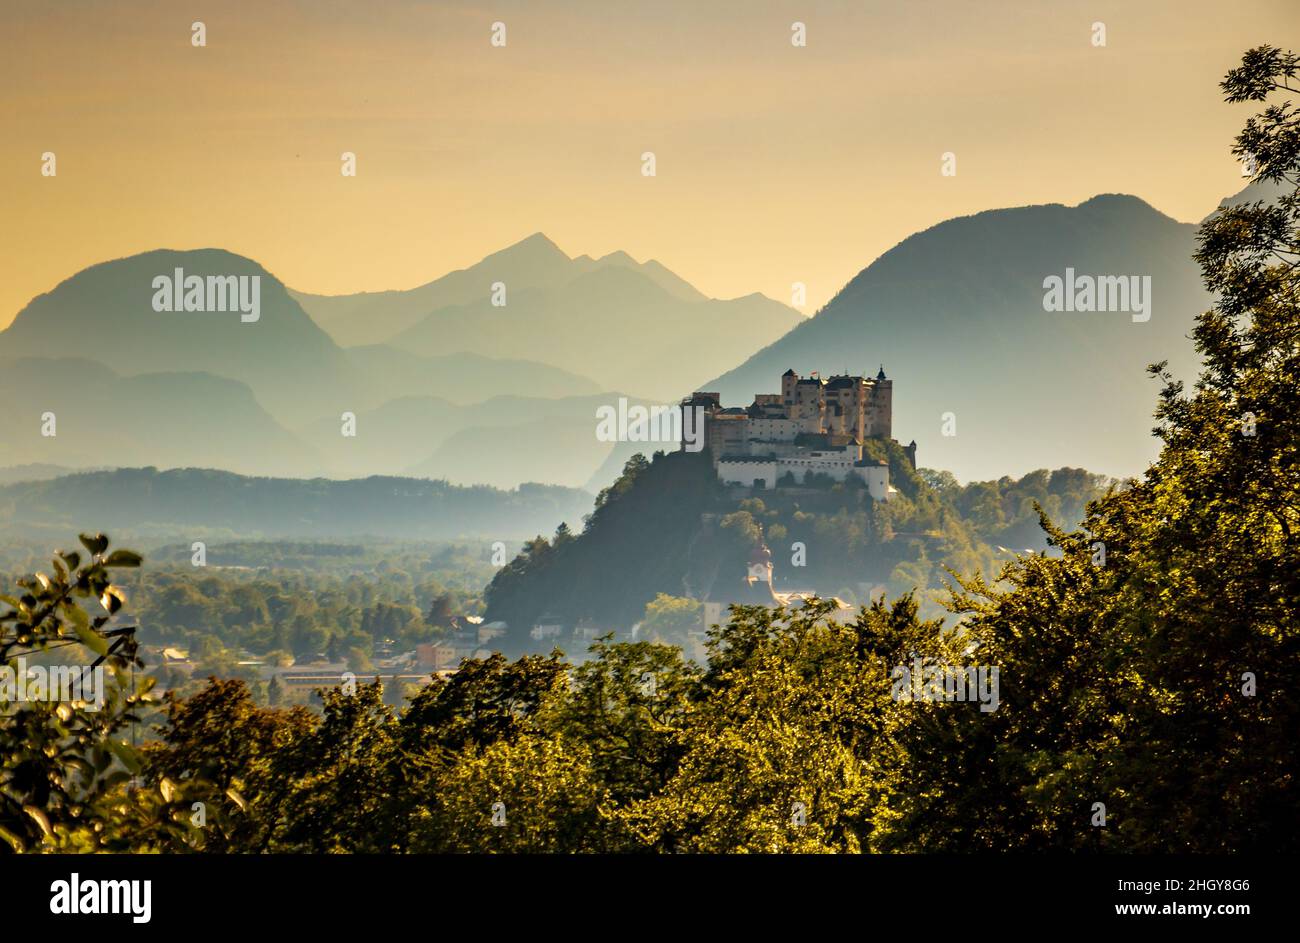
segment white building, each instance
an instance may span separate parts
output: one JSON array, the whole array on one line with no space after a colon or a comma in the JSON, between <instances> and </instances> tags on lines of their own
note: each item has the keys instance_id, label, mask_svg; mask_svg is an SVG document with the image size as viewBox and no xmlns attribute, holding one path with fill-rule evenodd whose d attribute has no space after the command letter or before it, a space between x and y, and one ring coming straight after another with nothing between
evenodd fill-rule
<instances>
[{"instance_id":1,"label":"white building","mask_svg":"<svg viewBox=\"0 0 1300 943\"><path fill-rule=\"evenodd\" d=\"M843 450L813 451L791 456L721 458L718 462L718 474L722 483L773 489L780 478L788 473L794 473L796 482L802 483L804 473L825 474L837 481L843 481L852 476L860 478L866 485L873 500L888 501L896 491L890 485L887 462L855 458L847 445ZM859 455L862 449L859 445L856 449Z\"/></svg>"}]
</instances>

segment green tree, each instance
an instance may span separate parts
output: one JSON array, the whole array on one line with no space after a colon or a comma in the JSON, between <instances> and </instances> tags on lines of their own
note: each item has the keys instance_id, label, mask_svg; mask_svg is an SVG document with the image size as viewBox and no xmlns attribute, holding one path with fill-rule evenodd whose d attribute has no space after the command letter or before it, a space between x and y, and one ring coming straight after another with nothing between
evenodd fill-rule
<instances>
[{"instance_id":1,"label":"green tree","mask_svg":"<svg viewBox=\"0 0 1300 943\"><path fill-rule=\"evenodd\" d=\"M686 597L675 597L660 593L646 605L641 627L641 634L649 640L669 642L673 644L684 645L688 633L702 629L702 604L697 600Z\"/></svg>"},{"instance_id":2,"label":"green tree","mask_svg":"<svg viewBox=\"0 0 1300 943\"><path fill-rule=\"evenodd\" d=\"M143 667L131 631L110 627L110 620L123 606L124 593L112 580L114 570L139 566L140 556L128 550L110 551L107 536L82 534L83 551L57 552L48 571L20 580L18 593L0 596L0 663L6 675L0 685L25 683L18 671L28 662L106 668L102 704L91 698L12 701L9 689L0 708L0 840L12 851L155 851L188 849L200 841L188 824L189 810L176 784L165 778L150 784L132 780L141 773L141 756L127 740L128 729L138 721L140 709L153 703L151 678L134 687L131 669Z\"/></svg>"}]
</instances>

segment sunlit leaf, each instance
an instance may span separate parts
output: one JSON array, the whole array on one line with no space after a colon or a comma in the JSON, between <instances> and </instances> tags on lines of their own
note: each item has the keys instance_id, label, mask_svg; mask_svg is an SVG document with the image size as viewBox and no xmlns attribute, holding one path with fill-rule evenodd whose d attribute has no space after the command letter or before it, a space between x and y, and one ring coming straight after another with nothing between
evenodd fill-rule
<instances>
[{"instance_id":1,"label":"sunlit leaf","mask_svg":"<svg viewBox=\"0 0 1300 943\"><path fill-rule=\"evenodd\" d=\"M91 553L97 555L103 553L108 546L109 542L108 538L101 533L92 535L84 534L79 534L79 539L82 545Z\"/></svg>"},{"instance_id":2,"label":"sunlit leaf","mask_svg":"<svg viewBox=\"0 0 1300 943\"><path fill-rule=\"evenodd\" d=\"M109 650L109 641L91 628L88 615L79 606L72 606L67 611L68 618L81 641L96 654L103 656L107 655Z\"/></svg>"},{"instance_id":3,"label":"sunlit leaf","mask_svg":"<svg viewBox=\"0 0 1300 943\"><path fill-rule=\"evenodd\" d=\"M37 823L47 838L53 838L53 832L48 818L44 811L34 806L29 805L25 805L22 810Z\"/></svg>"},{"instance_id":4,"label":"sunlit leaf","mask_svg":"<svg viewBox=\"0 0 1300 943\"><path fill-rule=\"evenodd\" d=\"M113 753L133 775L138 775L141 769L141 764L138 752L130 745L123 741L110 737L105 743Z\"/></svg>"}]
</instances>

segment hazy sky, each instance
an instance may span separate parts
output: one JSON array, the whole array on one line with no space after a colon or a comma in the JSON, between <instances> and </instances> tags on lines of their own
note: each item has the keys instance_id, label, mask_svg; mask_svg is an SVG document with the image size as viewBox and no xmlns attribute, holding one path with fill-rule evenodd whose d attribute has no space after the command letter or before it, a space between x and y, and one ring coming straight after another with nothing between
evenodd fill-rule
<instances>
[{"instance_id":1,"label":"hazy sky","mask_svg":"<svg viewBox=\"0 0 1300 943\"><path fill-rule=\"evenodd\" d=\"M414 287L540 229L572 255L624 249L639 259L656 258L712 296L729 297L758 290L788 302L791 282L807 282L810 314L874 258L909 234L951 217L998 206L1081 201L1099 192L1133 192L1179 220L1198 220L1242 184L1227 147L1250 109L1222 104L1216 83L1247 47L1264 43L1300 48L1300 4L1294 0L927 0L742 2L597 0L467 3L361 0L158 3L0 0L0 327L34 296L89 264L154 248L223 247L254 258L295 289L327 293ZM357 177L339 174L343 151L357 153ZM206 23L207 48L191 46L192 21ZM489 44L493 21L507 24L506 48ZM792 22L807 24L807 48L791 46ZM41 154L57 154L57 177L41 177ZM957 177L940 176L940 156L956 153ZM644 151L656 152L657 177L640 174ZM1096 21L1106 25L1105 49L1090 42Z\"/></svg>"}]
</instances>

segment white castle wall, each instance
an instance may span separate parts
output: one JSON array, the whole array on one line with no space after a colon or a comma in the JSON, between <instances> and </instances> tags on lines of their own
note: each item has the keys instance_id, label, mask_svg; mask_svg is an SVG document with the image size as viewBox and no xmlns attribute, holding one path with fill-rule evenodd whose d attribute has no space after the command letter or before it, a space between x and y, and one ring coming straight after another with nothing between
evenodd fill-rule
<instances>
[{"instance_id":1,"label":"white castle wall","mask_svg":"<svg viewBox=\"0 0 1300 943\"><path fill-rule=\"evenodd\" d=\"M794 457L780 457L769 459L724 459L718 463L719 478L725 484L736 484L751 488L758 480L768 489L774 488L778 480L788 472L793 472L797 481L801 481L805 473L825 474L837 481L845 481L851 474L863 479L872 498L878 501L890 500L888 469L886 465L858 465L844 452L813 452Z\"/></svg>"}]
</instances>

